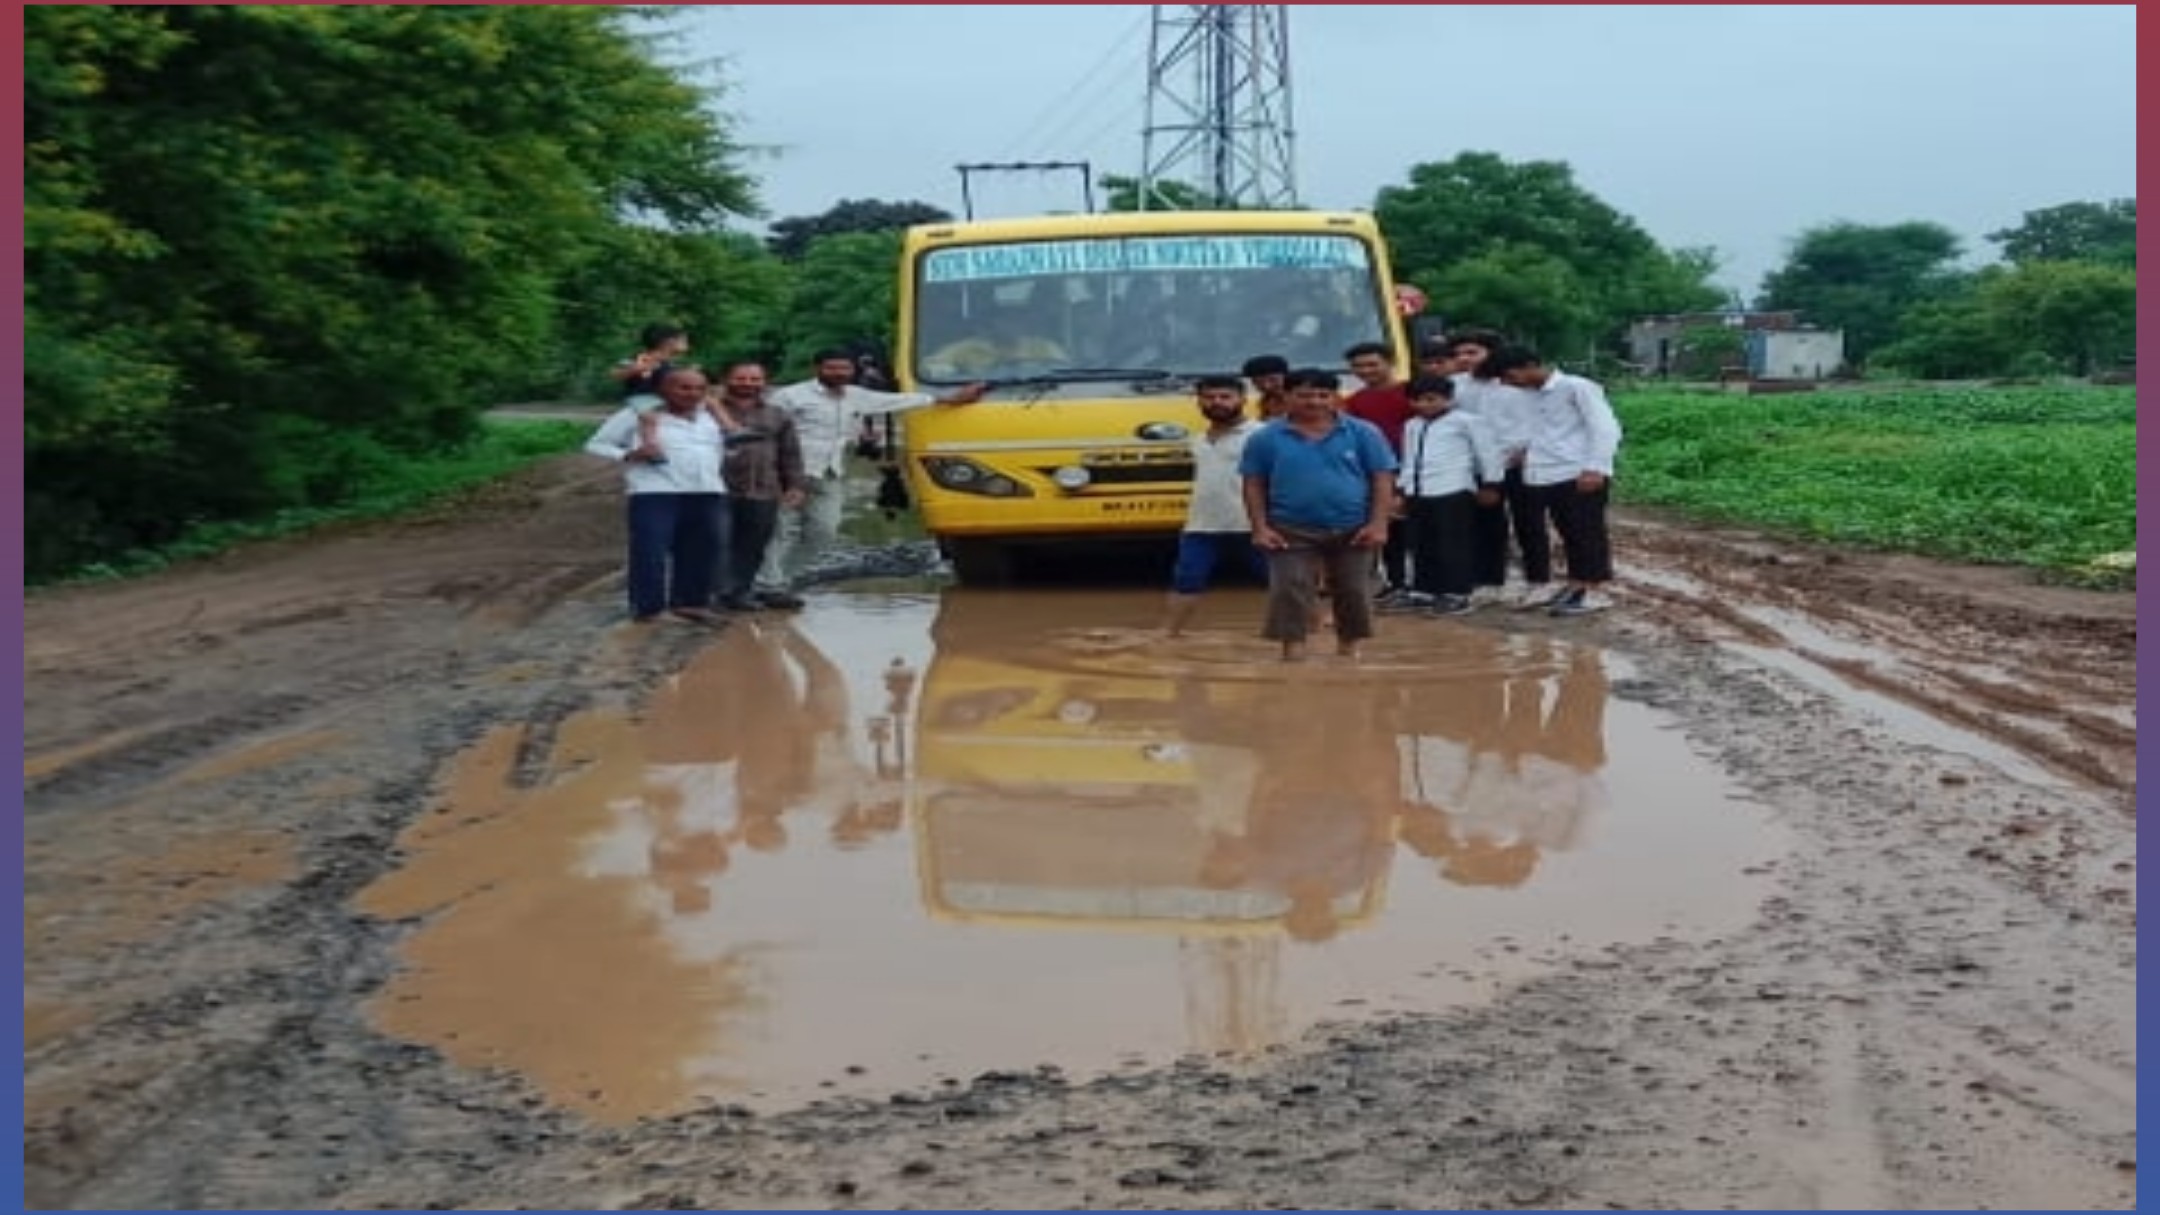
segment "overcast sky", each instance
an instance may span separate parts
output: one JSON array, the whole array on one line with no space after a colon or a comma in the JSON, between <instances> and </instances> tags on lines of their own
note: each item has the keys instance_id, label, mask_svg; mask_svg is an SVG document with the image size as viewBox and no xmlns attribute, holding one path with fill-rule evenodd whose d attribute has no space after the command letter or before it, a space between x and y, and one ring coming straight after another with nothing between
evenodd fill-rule
<instances>
[{"instance_id":1,"label":"overcast sky","mask_svg":"<svg viewBox=\"0 0 2160 1215\"><path fill-rule=\"evenodd\" d=\"M1403 181L1408 166L1472 150L1570 163L1578 181L1670 246L1713 245L1726 261L1720 280L1751 295L1800 230L1823 221L1937 220L1964 235L1976 262L1993 254L1983 236L2044 205L2135 195L2133 6L1290 6L1299 192L1311 207L1369 208L1379 187ZM1087 159L1097 174L1138 170L1150 6L736 6L682 9L671 27L676 54L721 62L740 139L771 149L753 163L771 217L816 213L845 197L922 200L959 212L959 162ZM978 215L1079 209L1076 176L999 174L975 179Z\"/></svg>"}]
</instances>

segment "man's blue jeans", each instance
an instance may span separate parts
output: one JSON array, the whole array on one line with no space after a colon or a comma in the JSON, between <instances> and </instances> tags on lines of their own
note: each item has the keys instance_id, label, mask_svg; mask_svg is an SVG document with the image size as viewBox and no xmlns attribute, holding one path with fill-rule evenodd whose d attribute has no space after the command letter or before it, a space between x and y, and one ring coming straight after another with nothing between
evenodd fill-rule
<instances>
[{"instance_id":1,"label":"man's blue jeans","mask_svg":"<svg viewBox=\"0 0 2160 1215\"><path fill-rule=\"evenodd\" d=\"M638 617L651 616L672 608L709 606L724 544L725 495L694 493L640 493L628 495L629 557L627 579L631 611Z\"/></svg>"}]
</instances>

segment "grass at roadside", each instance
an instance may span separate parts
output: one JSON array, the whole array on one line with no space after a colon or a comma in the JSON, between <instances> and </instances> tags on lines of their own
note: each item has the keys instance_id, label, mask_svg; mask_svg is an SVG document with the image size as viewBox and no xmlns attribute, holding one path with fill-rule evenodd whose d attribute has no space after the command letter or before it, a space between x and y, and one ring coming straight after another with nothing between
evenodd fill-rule
<instances>
[{"instance_id":1,"label":"grass at roadside","mask_svg":"<svg viewBox=\"0 0 2160 1215\"><path fill-rule=\"evenodd\" d=\"M2093 570L2096 559L2135 549L2136 398L2134 388L2071 387L1746 396L1655 392L1617 394L1614 403L1625 430L1616 491L1622 501L1671 507L1704 519L1756 525L1829 542L1985 563L2034 566L2061 573Z\"/></svg>"},{"instance_id":2,"label":"grass at roadside","mask_svg":"<svg viewBox=\"0 0 2160 1215\"><path fill-rule=\"evenodd\" d=\"M337 504L285 510L261 519L204 523L189 528L171 543L152 549L131 551L110 561L86 566L59 580L67 582L99 581L141 575L184 561L211 556L243 543L294 535L327 525L379 519L406 513L500 478L544 458L578 449L593 430L589 423L557 420L489 420L472 442L464 447L397 463L372 476L348 499Z\"/></svg>"}]
</instances>

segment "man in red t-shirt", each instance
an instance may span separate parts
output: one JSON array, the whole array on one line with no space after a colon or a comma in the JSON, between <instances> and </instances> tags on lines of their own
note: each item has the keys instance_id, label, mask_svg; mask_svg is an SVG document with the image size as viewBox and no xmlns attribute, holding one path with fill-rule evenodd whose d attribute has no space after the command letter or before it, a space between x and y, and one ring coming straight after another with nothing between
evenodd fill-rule
<instances>
[{"instance_id":1,"label":"man in red t-shirt","mask_svg":"<svg viewBox=\"0 0 2160 1215\"><path fill-rule=\"evenodd\" d=\"M1344 356L1353 375L1363 384L1344 404L1347 412L1378 427L1400 461L1405 425L1413 414L1405 384L1398 380L1390 349L1381 343L1369 342L1349 347ZM1391 520L1387 540L1381 554L1386 586L1376 597L1376 602L1385 602L1403 594L1410 588L1407 573L1408 535L1404 520L1399 516Z\"/></svg>"}]
</instances>

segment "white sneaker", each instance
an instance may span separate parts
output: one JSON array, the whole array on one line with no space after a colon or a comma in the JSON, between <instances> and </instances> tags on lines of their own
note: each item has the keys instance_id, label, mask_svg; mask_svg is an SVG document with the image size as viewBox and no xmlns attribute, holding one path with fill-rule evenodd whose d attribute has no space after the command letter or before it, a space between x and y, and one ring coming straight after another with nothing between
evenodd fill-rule
<instances>
[{"instance_id":1,"label":"white sneaker","mask_svg":"<svg viewBox=\"0 0 2160 1215\"><path fill-rule=\"evenodd\" d=\"M1468 598L1472 609L1483 608L1508 602L1506 587L1488 585L1475 587Z\"/></svg>"},{"instance_id":2,"label":"white sneaker","mask_svg":"<svg viewBox=\"0 0 2160 1215\"><path fill-rule=\"evenodd\" d=\"M1565 595L1548 609L1549 614L1556 617L1564 617L1585 615L1603 611L1611 606L1611 599L1602 593L1591 591L1581 591Z\"/></svg>"},{"instance_id":3,"label":"white sneaker","mask_svg":"<svg viewBox=\"0 0 2160 1215\"><path fill-rule=\"evenodd\" d=\"M1567 596L1568 588L1564 583L1523 583L1510 603L1513 610L1522 611L1548 609Z\"/></svg>"}]
</instances>

